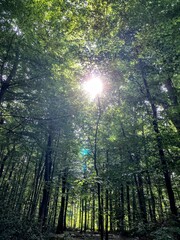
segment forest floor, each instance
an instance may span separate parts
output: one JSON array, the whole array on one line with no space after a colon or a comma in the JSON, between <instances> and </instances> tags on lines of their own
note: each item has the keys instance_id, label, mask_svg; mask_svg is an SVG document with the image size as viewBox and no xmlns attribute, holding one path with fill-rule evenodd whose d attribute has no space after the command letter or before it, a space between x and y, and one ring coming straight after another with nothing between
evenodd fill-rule
<instances>
[{"instance_id":1,"label":"forest floor","mask_svg":"<svg viewBox=\"0 0 180 240\"><path fill-rule=\"evenodd\" d=\"M49 240L100 240L100 234L96 233L88 233L72 232L66 232L63 234L54 234L50 235ZM109 234L108 237L109 240L138 240L138 238L131 238L122 236L118 234Z\"/></svg>"}]
</instances>

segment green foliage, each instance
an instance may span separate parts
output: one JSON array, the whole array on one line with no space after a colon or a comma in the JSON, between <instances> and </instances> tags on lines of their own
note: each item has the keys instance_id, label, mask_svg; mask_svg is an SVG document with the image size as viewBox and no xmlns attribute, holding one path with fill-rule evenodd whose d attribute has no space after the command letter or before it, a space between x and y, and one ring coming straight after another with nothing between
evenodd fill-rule
<instances>
[{"instance_id":1,"label":"green foliage","mask_svg":"<svg viewBox=\"0 0 180 240\"><path fill-rule=\"evenodd\" d=\"M19 213L14 212L7 208L3 208L3 206L1 206L0 210L0 214L1 218L0 219L0 240L8 239L11 240L39 240L39 239L43 240L44 238L41 232L40 228L37 223L38 222L33 222L32 220L22 219Z\"/></svg>"},{"instance_id":2,"label":"green foliage","mask_svg":"<svg viewBox=\"0 0 180 240\"><path fill-rule=\"evenodd\" d=\"M153 232L150 234L153 238L155 240L178 240L180 236L180 227L162 227L160 228L154 232Z\"/></svg>"}]
</instances>

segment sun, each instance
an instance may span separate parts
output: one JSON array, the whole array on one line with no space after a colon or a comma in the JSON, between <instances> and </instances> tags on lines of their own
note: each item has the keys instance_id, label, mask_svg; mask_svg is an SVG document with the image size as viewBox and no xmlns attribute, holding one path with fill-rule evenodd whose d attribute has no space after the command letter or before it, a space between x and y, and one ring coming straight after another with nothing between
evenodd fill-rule
<instances>
[{"instance_id":1,"label":"sun","mask_svg":"<svg viewBox=\"0 0 180 240\"><path fill-rule=\"evenodd\" d=\"M92 77L91 79L83 83L83 90L87 92L89 95L91 99L93 99L97 96L98 96L102 93L103 89L103 84L100 78L98 77Z\"/></svg>"}]
</instances>

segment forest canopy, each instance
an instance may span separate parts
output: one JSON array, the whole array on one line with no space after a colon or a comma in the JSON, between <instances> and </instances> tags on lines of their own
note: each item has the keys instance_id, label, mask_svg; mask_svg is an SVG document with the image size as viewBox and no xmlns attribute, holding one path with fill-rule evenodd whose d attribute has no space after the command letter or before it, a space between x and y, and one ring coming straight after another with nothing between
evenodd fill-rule
<instances>
[{"instance_id":1,"label":"forest canopy","mask_svg":"<svg viewBox=\"0 0 180 240\"><path fill-rule=\"evenodd\" d=\"M147 239L178 239L180 234L179 223L179 215L180 197L179 193L180 179L180 70L180 7L179 0L112 0L63 0L1 0L0 5L0 239L47 239L48 233L61 234L71 230L83 232L98 232L101 240L108 239L110 233L122 234Z\"/></svg>"}]
</instances>

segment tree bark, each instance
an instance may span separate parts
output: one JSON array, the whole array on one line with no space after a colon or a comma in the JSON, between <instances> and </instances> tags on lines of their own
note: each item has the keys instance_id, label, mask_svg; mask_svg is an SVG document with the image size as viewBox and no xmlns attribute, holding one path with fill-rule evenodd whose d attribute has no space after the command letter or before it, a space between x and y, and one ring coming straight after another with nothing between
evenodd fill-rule
<instances>
[{"instance_id":1,"label":"tree bark","mask_svg":"<svg viewBox=\"0 0 180 240\"><path fill-rule=\"evenodd\" d=\"M87 228L87 200L85 197L84 202L84 211L85 215L84 213L84 220L85 218L84 223L84 232L86 232Z\"/></svg>"},{"instance_id":2,"label":"tree bark","mask_svg":"<svg viewBox=\"0 0 180 240\"><path fill-rule=\"evenodd\" d=\"M120 230L123 234L124 230L124 188L123 184L121 184L120 191Z\"/></svg>"},{"instance_id":3,"label":"tree bark","mask_svg":"<svg viewBox=\"0 0 180 240\"><path fill-rule=\"evenodd\" d=\"M113 207L112 204L113 206L112 201L112 191L110 194L110 232L114 231L113 230Z\"/></svg>"},{"instance_id":4,"label":"tree bark","mask_svg":"<svg viewBox=\"0 0 180 240\"><path fill-rule=\"evenodd\" d=\"M126 185L126 189L127 195L126 193L127 205L127 209L128 217L128 221L129 231L131 228L131 211L130 200L130 196L129 191L130 193L129 184L128 182Z\"/></svg>"},{"instance_id":5,"label":"tree bark","mask_svg":"<svg viewBox=\"0 0 180 240\"><path fill-rule=\"evenodd\" d=\"M133 205L132 203L133 207L132 209L133 211L132 219L133 221L133 226L135 224L137 217L137 206L135 192L134 186L135 187L134 185L132 191L132 196L133 200L132 198L133 202Z\"/></svg>"},{"instance_id":6,"label":"tree bark","mask_svg":"<svg viewBox=\"0 0 180 240\"><path fill-rule=\"evenodd\" d=\"M109 207L109 192L107 188L106 190L106 208L105 206L106 211L106 215L105 228L105 240L108 240L108 225L109 221L108 221Z\"/></svg>"},{"instance_id":7,"label":"tree bark","mask_svg":"<svg viewBox=\"0 0 180 240\"><path fill-rule=\"evenodd\" d=\"M66 224L67 208L68 208L69 192L69 189L67 186L66 193L66 198L65 205L64 218L64 230L66 230L67 229Z\"/></svg>"},{"instance_id":8,"label":"tree bark","mask_svg":"<svg viewBox=\"0 0 180 240\"><path fill-rule=\"evenodd\" d=\"M154 131L156 134L156 138L159 156L162 167L167 191L170 204L171 213L176 216L177 216L177 209L175 201L174 192L173 192L171 180L170 175L167 164L163 148L162 138L160 134L158 122L157 113L157 109L155 105L149 89L148 82L147 84L146 75L143 66L142 60L140 58L139 62L139 66L141 73L143 81L145 87L146 93L147 98L151 105L152 114L153 120L152 124L153 124Z\"/></svg>"},{"instance_id":9,"label":"tree bark","mask_svg":"<svg viewBox=\"0 0 180 240\"><path fill-rule=\"evenodd\" d=\"M95 194L93 189L92 198L92 215L91 224L92 222L91 227L91 229L94 233L95 229Z\"/></svg>"},{"instance_id":10,"label":"tree bark","mask_svg":"<svg viewBox=\"0 0 180 240\"><path fill-rule=\"evenodd\" d=\"M95 134L94 141L94 166L96 174L97 180L98 180L97 185L98 201L98 220L99 218L98 227L101 236L101 240L103 240L104 236L104 229L103 218L103 214L101 200L101 184L99 182L99 172L97 166L97 144L98 132L99 124L101 115L100 106L100 102L98 97L98 116L96 124Z\"/></svg>"},{"instance_id":11,"label":"tree bark","mask_svg":"<svg viewBox=\"0 0 180 240\"><path fill-rule=\"evenodd\" d=\"M146 205L145 200L143 187L143 183L141 175L139 174L136 176L134 173L134 179L136 184L138 196L139 204L141 215L141 217L144 223L147 223L147 218Z\"/></svg>"},{"instance_id":12,"label":"tree bark","mask_svg":"<svg viewBox=\"0 0 180 240\"><path fill-rule=\"evenodd\" d=\"M56 224L57 211L58 203L59 195L59 191L61 179L61 175L59 173L58 180L56 186L55 192L54 195L54 209L53 224L53 228L55 228Z\"/></svg>"},{"instance_id":13,"label":"tree bark","mask_svg":"<svg viewBox=\"0 0 180 240\"><path fill-rule=\"evenodd\" d=\"M49 134L45 158L45 165L44 182L43 195L42 200L40 205L39 214L39 222L40 222L42 227L45 227L46 225L48 214L49 203L50 195L51 180L51 176L52 158L52 138L51 134Z\"/></svg>"},{"instance_id":14,"label":"tree bark","mask_svg":"<svg viewBox=\"0 0 180 240\"><path fill-rule=\"evenodd\" d=\"M65 198L66 184L67 176L66 169L63 173L62 180L62 188L61 195L62 193L61 198L61 205L60 212L58 220L58 223L56 231L57 234L63 233L64 229L64 220L65 204Z\"/></svg>"},{"instance_id":15,"label":"tree bark","mask_svg":"<svg viewBox=\"0 0 180 240\"><path fill-rule=\"evenodd\" d=\"M151 200L152 212L152 218L155 223L156 221L156 206L154 194L152 190L152 188L151 179L148 170L147 172L147 182L149 187L151 199L149 200Z\"/></svg>"}]
</instances>

